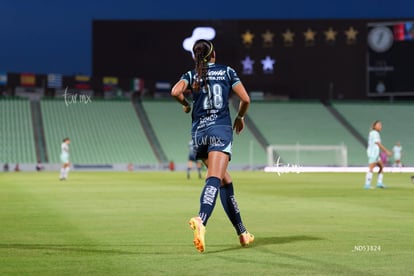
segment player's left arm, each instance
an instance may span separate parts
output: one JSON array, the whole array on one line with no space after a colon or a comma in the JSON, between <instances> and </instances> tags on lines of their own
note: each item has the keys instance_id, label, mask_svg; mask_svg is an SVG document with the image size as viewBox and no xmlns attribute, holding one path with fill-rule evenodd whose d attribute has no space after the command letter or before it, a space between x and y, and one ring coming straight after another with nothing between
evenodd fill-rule
<instances>
[{"instance_id":1,"label":"player's left arm","mask_svg":"<svg viewBox=\"0 0 414 276\"><path fill-rule=\"evenodd\" d=\"M236 134L238 134L243 130L244 126L244 116L246 115L248 108L250 104L250 98L244 86L241 82L239 82L233 86L233 92L239 97L240 101L238 112L233 124L233 128L236 132Z\"/></svg>"},{"instance_id":2,"label":"player's left arm","mask_svg":"<svg viewBox=\"0 0 414 276\"><path fill-rule=\"evenodd\" d=\"M376 143L380 148L383 152L385 152L388 156L392 156L392 152L390 152L384 145L383 146L381 142L376 142Z\"/></svg>"}]
</instances>

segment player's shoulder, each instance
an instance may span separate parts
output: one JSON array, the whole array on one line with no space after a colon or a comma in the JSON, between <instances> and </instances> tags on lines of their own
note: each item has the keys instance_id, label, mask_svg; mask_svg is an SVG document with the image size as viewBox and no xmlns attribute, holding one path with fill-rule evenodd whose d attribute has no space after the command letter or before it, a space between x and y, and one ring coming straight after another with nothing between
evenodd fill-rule
<instances>
[{"instance_id":1,"label":"player's shoulder","mask_svg":"<svg viewBox=\"0 0 414 276\"><path fill-rule=\"evenodd\" d=\"M227 70L236 71L230 66L225 64L215 63L210 65L209 69L216 70L222 70L229 71Z\"/></svg>"},{"instance_id":2,"label":"player's shoulder","mask_svg":"<svg viewBox=\"0 0 414 276\"><path fill-rule=\"evenodd\" d=\"M228 65L222 64L214 64L214 69L211 70L216 72L216 74L225 75L230 79L236 80L240 80L239 79L238 75L235 69Z\"/></svg>"},{"instance_id":3,"label":"player's shoulder","mask_svg":"<svg viewBox=\"0 0 414 276\"><path fill-rule=\"evenodd\" d=\"M181 80L182 80L188 83L189 82L191 82L195 74L195 70L193 69L191 70L189 70L182 74L182 75L180 79Z\"/></svg>"},{"instance_id":4,"label":"player's shoulder","mask_svg":"<svg viewBox=\"0 0 414 276\"><path fill-rule=\"evenodd\" d=\"M190 76L194 75L195 71L194 69L191 69L189 70L182 74L184 75L181 77Z\"/></svg>"}]
</instances>

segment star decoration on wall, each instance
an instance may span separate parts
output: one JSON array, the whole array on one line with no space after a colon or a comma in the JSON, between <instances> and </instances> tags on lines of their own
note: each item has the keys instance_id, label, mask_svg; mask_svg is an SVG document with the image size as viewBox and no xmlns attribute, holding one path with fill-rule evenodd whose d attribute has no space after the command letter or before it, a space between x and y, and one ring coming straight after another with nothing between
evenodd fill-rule
<instances>
[{"instance_id":1,"label":"star decoration on wall","mask_svg":"<svg viewBox=\"0 0 414 276\"><path fill-rule=\"evenodd\" d=\"M334 42L336 39L337 32L332 29L332 27L331 27L326 31L324 32L325 36L325 40L328 42Z\"/></svg>"},{"instance_id":2,"label":"star decoration on wall","mask_svg":"<svg viewBox=\"0 0 414 276\"><path fill-rule=\"evenodd\" d=\"M306 42L313 42L315 39L315 37L317 33L311 29L309 27L306 32L303 33Z\"/></svg>"},{"instance_id":3,"label":"star decoration on wall","mask_svg":"<svg viewBox=\"0 0 414 276\"><path fill-rule=\"evenodd\" d=\"M263 72L266 74L272 74L273 72L273 66L276 61L269 56L266 56L266 58L262 60L261 61L261 62L263 66Z\"/></svg>"},{"instance_id":4,"label":"star decoration on wall","mask_svg":"<svg viewBox=\"0 0 414 276\"><path fill-rule=\"evenodd\" d=\"M241 61L241 62L243 66L243 74L248 75L252 75L253 73L253 64L256 62L253 60L248 56L246 56L244 60Z\"/></svg>"},{"instance_id":5,"label":"star decoration on wall","mask_svg":"<svg viewBox=\"0 0 414 276\"><path fill-rule=\"evenodd\" d=\"M356 31L352 26L347 30L346 29L345 34L347 39L347 43L350 44L354 44L356 42L356 38L358 33L357 29Z\"/></svg>"},{"instance_id":6,"label":"star decoration on wall","mask_svg":"<svg viewBox=\"0 0 414 276\"><path fill-rule=\"evenodd\" d=\"M273 33L268 30L266 30L266 32L261 34L263 39L263 46L266 47L271 47L273 45L273 41L274 33Z\"/></svg>"},{"instance_id":7,"label":"star decoration on wall","mask_svg":"<svg viewBox=\"0 0 414 276\"><path fill-rule=\"evenodd\" d=\"M289 30L291 29L288 29L282 34L285 46L288 46L293 44L295 34L294 33Z\"/></svg>"},{"instance_id":8,"label":"star decoration on wall","mask_svg":"<svg viewBox=\"0 0 414 276\"><path fill-rule=\"evenodd\" d=\"M253 44L254 34L249 31L251 30L246 30L246 32L241 35L243 42L244 45L248 47L249 47Z\"/></svg>"}]
</instances>

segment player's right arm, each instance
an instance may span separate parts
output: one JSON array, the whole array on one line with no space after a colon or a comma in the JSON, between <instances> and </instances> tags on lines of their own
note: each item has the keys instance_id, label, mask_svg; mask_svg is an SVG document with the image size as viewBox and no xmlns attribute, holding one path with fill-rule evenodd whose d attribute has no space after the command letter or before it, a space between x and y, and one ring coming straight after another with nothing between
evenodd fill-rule
<instances>
[{"instance_id":1,"label":"player's right arm","mask_svg":"<svg viewBox=\"0 0 414 276\"><path fill-rule=\"evenodd\" d=\"M185 113L189 113L191 111L191 107L189 103L187 101L184 96L184 92L186 91L188 84L187 80L181 79L173 86L171 93L171 94L183 107L183 109Z\"/></svg>"}]
</instances>

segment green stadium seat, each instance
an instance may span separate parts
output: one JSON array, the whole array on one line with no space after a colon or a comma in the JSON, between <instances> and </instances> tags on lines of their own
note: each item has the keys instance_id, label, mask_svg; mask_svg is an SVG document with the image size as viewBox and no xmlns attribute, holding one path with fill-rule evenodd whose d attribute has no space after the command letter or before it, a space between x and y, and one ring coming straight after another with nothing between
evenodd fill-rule
<instances>
[{"instance_id":1,"label":"green stadium seat","mask_svg":"<svg viewBox=\"0 0 414 276\"><path fill-rule=\"evenodd\" d=\"M358 165L365 164L365 156L361 153L364 149L363 145L346 130L331 114L320 102L278 102L254 102L250 108L249 113L260 131L265 137L269 144L288 145L294 145L298 143L302 145L335 145L346 144L348 151L348 165ZM284 158L286 162L295 163L296 159L294 155L281 158ZM325 160L315 160L315 164L323 164Z\"/></svg>"},{"instance_id":2,"label":"green stadium seat","mask_svg":"<svg viewBox=\"0 0 414 276\"><path fill-rule=\"evenodd\" d=\"M131 101L103 101L95 100L87 104L73 104L66 106L64 102L57 100L41 100L41 107L45 134L46 146L50 163L60 163L59 157L60 153L60 146L64 137L69 137L71 140L70 152L72 164L100 164L129 163L145 165L148 164L157 164L158 162L147 139L144 131L138 119Z\"/></svg>"},{"instance_id":3,"label":"green stadium seat","mask_svg":"<svg viewBox=\"0 0 414 276\"><path fill-rule=\"evenodd\" d=\"M0 163L7 162L10 164L15 163L36 163L36 153L33 130L30 103L27 99L20 99L0 99Z\"/></svg>"},{"instance_id":4,"label":"green stadium seat","mask_svg":"<svg viewBox=\"0 0 414 276\"><path fill-rule=\"evenodd\" d=\"M181 106L173 100L147 100L143 102L143 106L146 112L163 149L169 159L177 163L186 163L188 160L188 144L191 137L191 115L183 112ZM230 165L244 166L248 168L250 165L255 166L262 166L266 164L266 158L265 151L258 143L251 132L246 128L240 136L234 135L233 153ZM230 108L233 118L236 112L231 106Z\"/></svg>"}]
</instances>

